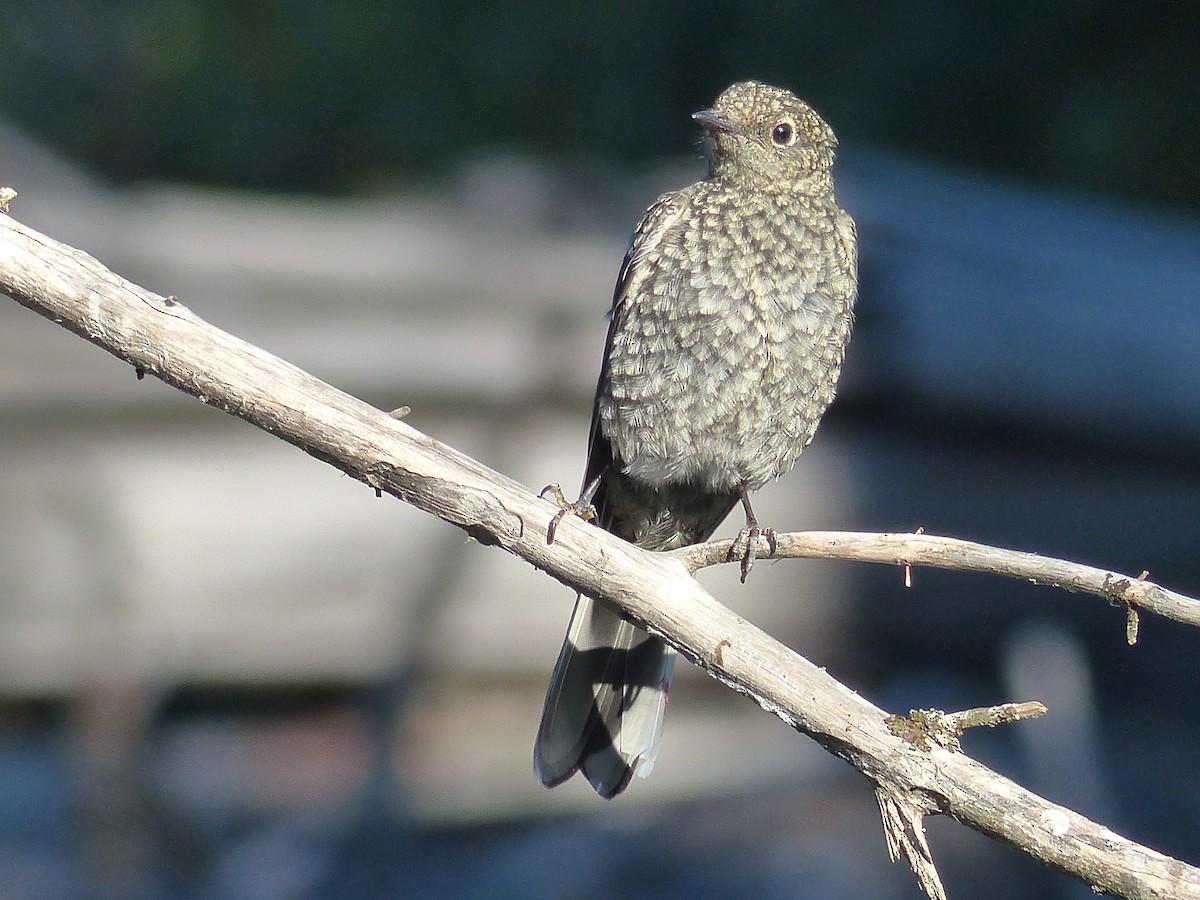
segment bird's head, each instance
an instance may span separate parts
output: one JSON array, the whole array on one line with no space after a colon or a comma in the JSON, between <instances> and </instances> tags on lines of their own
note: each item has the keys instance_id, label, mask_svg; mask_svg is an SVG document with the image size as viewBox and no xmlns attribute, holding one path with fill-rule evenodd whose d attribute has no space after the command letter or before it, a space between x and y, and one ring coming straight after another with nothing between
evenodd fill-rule
<instances>
[{"instance_id":1,"label":"bird's head","mask_svg":"<svg viewBox=\"0 0 1200 900\"><path fill-rule=\"evenodd\" d=\"M692 118L706 128L711 177L730 179L748 188L783 191L803 190L806 185L823 186L829 183L837 140L830 126L806 103L787 90L752 81L737 82L722 92L711 108L694 114Z\"/></svg>"}]
</instances>

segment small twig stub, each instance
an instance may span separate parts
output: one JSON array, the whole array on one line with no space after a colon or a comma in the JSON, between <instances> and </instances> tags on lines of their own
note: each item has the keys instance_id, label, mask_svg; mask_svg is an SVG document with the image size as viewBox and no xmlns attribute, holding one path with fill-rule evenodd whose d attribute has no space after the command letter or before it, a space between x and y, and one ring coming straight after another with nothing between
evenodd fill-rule
<instances>
[{"instance_id":1,"label":"small twig stub","mask_svg":"<svg viewBox=\"0 0 1200 900\"><path fill-rule=\"evenodd\" d=\"M885 721L890 732L903 739L916 749L928 752L933 744L953 752L959 752L961 748L959 738L969 728L984 726L990 727L1042 716L1048 711L1040 701L1018 702L988 707L974 708L950 714L938 709L910 710L909 716L889 715Z\"/></svg>"}]
</instances>

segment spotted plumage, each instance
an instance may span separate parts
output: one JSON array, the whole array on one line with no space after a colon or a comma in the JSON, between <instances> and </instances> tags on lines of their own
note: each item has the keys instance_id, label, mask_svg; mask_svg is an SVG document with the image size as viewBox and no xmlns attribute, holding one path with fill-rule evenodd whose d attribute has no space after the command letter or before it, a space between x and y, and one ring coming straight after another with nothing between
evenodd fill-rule
<instances>
[{"instance_id":1,"label":"spotted plumage","mask_svg":"<svg viewBox=\"0 0 1200 900\"><path fill-rule=\"evenodd\" d=\"M710 164L707 178L657 199L638 224L618 278L592 422L585 486L593 486L598 525L648 549L665 550L706 540L740 499L744 504L750 531L742 574L748 571L758 530L747 495L790 469L813 436L834 392L850 333L856 290L856 240L853 222L835 203L831 173L836 142L833 131L809 106L784 89L743 81L722 92L712 108L693 117L706 129ZM616 796L635 774L646 775L657 754L675 652L587 597L580 597L553 676L535 748L535 769L542 783L552 787L580 769L602 797Z\"/></svg>"}]
</instances>

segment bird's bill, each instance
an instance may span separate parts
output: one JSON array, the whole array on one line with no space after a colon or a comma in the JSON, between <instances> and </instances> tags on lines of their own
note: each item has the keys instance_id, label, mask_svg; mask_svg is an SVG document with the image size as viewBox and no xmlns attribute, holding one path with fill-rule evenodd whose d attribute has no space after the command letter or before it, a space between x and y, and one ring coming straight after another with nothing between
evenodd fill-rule
<instances>
[{"instance_id":1,"label":"bird's bill","mask_svg":"<svg viewBox=\"0 0 1200 900\"><path fill-rule=\"evenodd\" d=\"M713 110L700 110L692 115L692 119L714 134L721 132L737 134L742 132L730 121Z\"/></svg>"}]
</instances>

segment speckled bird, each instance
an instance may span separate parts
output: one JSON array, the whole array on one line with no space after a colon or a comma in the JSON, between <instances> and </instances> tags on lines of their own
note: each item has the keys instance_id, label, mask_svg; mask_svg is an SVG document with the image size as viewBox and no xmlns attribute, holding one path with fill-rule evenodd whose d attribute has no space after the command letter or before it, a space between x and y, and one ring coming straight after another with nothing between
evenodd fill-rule
<instances>
[{"instance_id":1,"label":"speckled bird","mask_svg":"<svg viewBox=\"0 0 1200 900\"><path fill-rule=\"evenodd\" d=\"M829 126L811 107L786 90L749 80L732 85L693 119L705 128L709 167L706 178L660 198L643 214L618 276L593 414L583 495L569 510L588 513L604 529L649 550L668 550L707 540L739 501L747 518L738 543L744 581L755 556L760 530L748 494L791 469L811 440L833 396L850 334L857 289L857 243L854 222L836 203L831 175L837 139ZM600 795L609 799L627 788L632 775L647 776L658 752L675 652L602 604L580 596L551 681L534 750L535 773L550 788L580 770Z\"/></svg>"}]
</instances>

